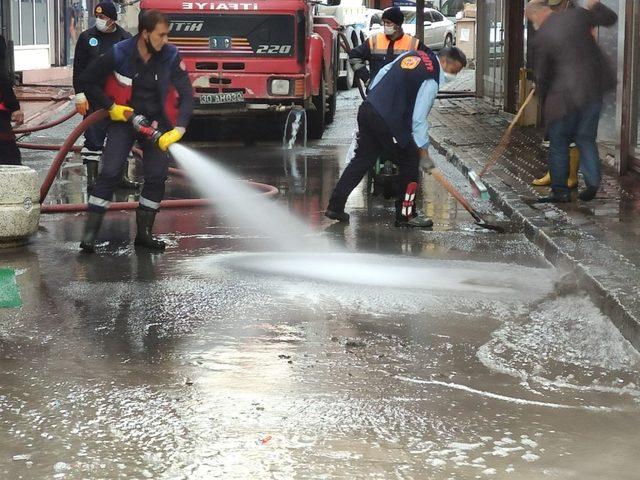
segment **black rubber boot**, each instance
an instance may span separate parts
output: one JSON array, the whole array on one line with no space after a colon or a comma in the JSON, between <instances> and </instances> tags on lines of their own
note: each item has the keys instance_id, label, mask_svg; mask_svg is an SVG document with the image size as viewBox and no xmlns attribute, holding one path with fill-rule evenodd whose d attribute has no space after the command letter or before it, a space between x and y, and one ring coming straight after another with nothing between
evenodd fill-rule
<instances>
[{"instance_id":1,"label":"black rubber boot","mask_svg":"<svg viewBox=\"0 0 640 480\"><path fill-rule=\"evenodd\" d=\"M433 222L431 218L418 214L415 208L415 203L414 206L413 213L410 218L405 217L402 213L403 202L396 201L396 214L395 225L396 227L415 228L430 228L433 226Z\"/></svg>"},{"instance_id":2,"label":"black rubber boot","mask_svg":"<svg viewBox=\"0 0 640 480\"><path fill-rule=\"evenodd\" d=\"M422 228L424 229L433 227L433 220L428 217L420 215L416 215L410 219L403 218L401 219L397 219L395 223L396 227L413 228Z\"/></svg>"},{"instance_id":3,"label":"black rubber boot","mask_svg":"<svg viewBox=\"0 0 640 480\"><path fill-rule=\"evenodd\" d=\"M599 189L598 187L586 187L585 189L580 192L579 197L580 200L585 202L593 200L596 196L597 193Z\"/></svg>"},{"instance_id":4,"label":"black rubber boot","mask_svg":"<svg viewBox=\"0 0 640 480\"><path fill-rule=\"evenodd\" d=\"M88 218L85 224L84 232L80 247L85 253L93 253L95 250L95 242L104 217L104 212L97 213L99 212L90 211Z\"/></svg>"},{"instance_id":5,"label":"black rubber boot","mask_svg":"<svg viewBox=\"0 0 640 480\"><path fill-rule=\"evenodd\" d=\"M137 233L134 244L138 247L142 247L150 250L165 251L165 244L164 242L153 237L152 232L153 226L157 212L158 211L140 206L137 210L136 215Z\"/></svg>"},{"instance_id":6,"label":"black rubber boot","mask_svg":"<svg viewBox=\"0 0 640 480\"><path fill-rule=\"evenodd\" d=\"M90 192L94 187L98 177L99 169L99 161L91 159L85 158L84 163L86 167L87 185L87 192Z\"/></svg>"},{"instance_id":7,"label":"black rubber boot","mask_svg":"<svg viewBox=\"0 0 640 480\"><path fill-rule=\"evenodd\" d=\"M538 204L547 203L569 203L572 201L570 193L559 193L553 192L551 195L537 198L537 200L533 203L540 203Z\"/></svg>"},{"instance_id":8,"label":"black rubber boot","mask_svg":"<svg viewBox=\"0 0 640 480\"><path fill-rule=\"evenodd\" d=\"M341 212L328 209L327 209L324 214L327 218L343 223L349 223L350 219L350 215L342 210Z\"/></svg>"}]
</instances>

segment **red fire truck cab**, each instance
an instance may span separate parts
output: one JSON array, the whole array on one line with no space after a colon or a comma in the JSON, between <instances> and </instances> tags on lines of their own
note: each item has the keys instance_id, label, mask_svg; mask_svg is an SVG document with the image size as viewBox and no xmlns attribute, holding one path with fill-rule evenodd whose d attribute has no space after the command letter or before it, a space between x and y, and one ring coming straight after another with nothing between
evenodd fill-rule
<instances>
[{"instance_id":1,"label":"red fire truck cab","mask_svg":"<svg viewBox=\"0 0 640 480\"><path fill-rule=\"evenodd\" d=\"M196 116L244 116L273 115L301 105L307 112L309 138L321 138L326 124L332 121L335 113L338 51L338 22L332 17L314 15L314 2L303 0L210 1L205 2L174 0L142 0L141 9L158 9L170 18L170 42L178 47L194 88L196 99Z\"/></svg>"}]
</instances>

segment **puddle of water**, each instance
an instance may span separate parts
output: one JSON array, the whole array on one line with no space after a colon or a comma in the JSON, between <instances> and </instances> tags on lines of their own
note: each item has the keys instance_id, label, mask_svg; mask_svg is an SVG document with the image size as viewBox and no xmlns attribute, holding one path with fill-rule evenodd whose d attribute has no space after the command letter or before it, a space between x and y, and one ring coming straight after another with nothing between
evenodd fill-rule
<instances>
[{"instance_id":1,"label":"puddle of water","mask_svg":"<svg viewBox=\"0 0 640 480\"><path fill-rule=\"evenodd\" d=\"M185 170L198 190L207 197L213 200L217 209L228 216L233 217L235 224L240 219L239 226L252 233L259 232L265 235L264 243L273 249L289 251L327 250L329 246L328 240L319 236L303 222L292 215L279 204L265 197L250 187L238 181L238 178L212 159L183 145L175 144L171 146L171 153Z\"/></svg>"}]
</instances>

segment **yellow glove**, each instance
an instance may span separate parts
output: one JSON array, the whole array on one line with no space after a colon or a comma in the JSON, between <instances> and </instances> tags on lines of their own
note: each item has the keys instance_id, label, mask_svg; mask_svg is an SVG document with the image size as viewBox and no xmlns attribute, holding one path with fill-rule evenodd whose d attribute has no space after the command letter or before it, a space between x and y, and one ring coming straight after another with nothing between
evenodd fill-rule
<instances>
[{"instance_id":1,"label":"yellow glove","mask_svg":"<svg viewBox=\"0 0 640 480\"><path fill-rule=\"evenodd\" d=\"M185 132L185 128L181 127L177 127L163 134L158 141L159 148L163 151L168 151L169 146L179 141L183 136Z\"/></svg>"},{"instance_id":2,"label":"yellow glove","mask_svg":"<svg viewBox=\"0 0 640 480\"><path fill-rule=\"evenodd\" d=\"M117 121L124 122L128 121L126 114L131 113L132 114L134 110L130 107L116 104L114 103L108 110L110 117L112 121Z\"/></svg>"}]
</instances>

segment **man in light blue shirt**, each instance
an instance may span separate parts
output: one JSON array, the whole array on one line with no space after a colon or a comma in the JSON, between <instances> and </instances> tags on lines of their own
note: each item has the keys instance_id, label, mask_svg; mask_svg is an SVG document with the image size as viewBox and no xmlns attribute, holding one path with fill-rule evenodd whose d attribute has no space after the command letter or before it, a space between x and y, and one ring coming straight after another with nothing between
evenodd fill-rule
<instances>
[{"instance_id":1,"label":"man in light blue shirt","mask_svg":"<svg viewBox=\"0 0 640 480\"><path fill-rule=\"evenodd\" d=\"M442 49L438 58L433 52L411 51L398 57L395 61L381 69L371 85L369 95L358 111L358 134L355 154L343 173L333 193L325 214L328 218L348 223L349 215L343 210L348 197L383 151L388 153L398 166L396 213L396 226L427 228L434 224L430 219L416 215L415 207L403 210L403 202L408 188L415 189L419 176L420 160L428 161L427 151L429 142L427 117L436 98L440 85L453 78L467 63L465 55L456 47ZM404 214L411 211L409 218Z\"/></svg>"}]
</instances>

